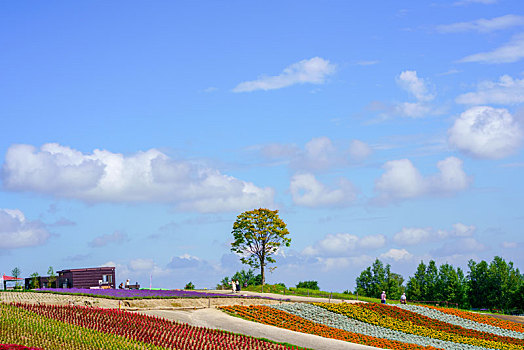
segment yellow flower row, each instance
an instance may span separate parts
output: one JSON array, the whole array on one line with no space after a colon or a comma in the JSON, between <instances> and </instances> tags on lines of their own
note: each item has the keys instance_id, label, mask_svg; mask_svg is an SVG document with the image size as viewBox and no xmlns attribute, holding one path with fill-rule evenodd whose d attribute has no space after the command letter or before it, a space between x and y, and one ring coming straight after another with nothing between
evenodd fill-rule
<instances>
[{"instance_id":1,"label":"yellow flower row","mask_svg":"<svg viewBox=\"0 0 524 350\"><path fill-rule=\"evenodd\" d=\"M411 334L465 344L488 348L506 350L517 350L523 347L516 345L487 340L468 337L428 328L423 326L417 325L407 321L403 321L389 316L379 314L371 310L361 307L357 304L341 303L337 304L319 303L315 304L333 312L338 313L357 320L383 327Z\"/></svg>"}]
</instances>

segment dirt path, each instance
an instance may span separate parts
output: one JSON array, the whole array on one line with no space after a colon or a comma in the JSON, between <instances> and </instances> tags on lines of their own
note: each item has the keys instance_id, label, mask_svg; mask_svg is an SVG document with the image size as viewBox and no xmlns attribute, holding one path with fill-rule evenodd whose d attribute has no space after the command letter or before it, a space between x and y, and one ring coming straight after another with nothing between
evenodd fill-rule
<instances>
[{"instance_id":1,"label":"dirt path","mask_svg":"<svg viewBox=\"0 0 524 350\"><path fill-rule=\"evenodd\" d=\"M300 346L318 350L362 350L366 349L371 350L380 348L371 347L347 342L288 330L245 320L231 316L215 308L207 308L205 309L180 311L160 310L147 310L138 312L150 315L159 316L164 318L207 328L219 329L251 336L259 338L264 338L279 342L285 342Z\"/></svg>"},{"instance_id":2,"label":"dirt path","mask_svg":"<svg viewBox=\"0 0 524 350\"><path fill-rule=\"evenodd\" d=\"M495 318L498 318L506 321L510 321L518 323L524 324L524 316L514 316L508 315L492 314L488 314L491 316Z\"/></svg>"}]
</instances>

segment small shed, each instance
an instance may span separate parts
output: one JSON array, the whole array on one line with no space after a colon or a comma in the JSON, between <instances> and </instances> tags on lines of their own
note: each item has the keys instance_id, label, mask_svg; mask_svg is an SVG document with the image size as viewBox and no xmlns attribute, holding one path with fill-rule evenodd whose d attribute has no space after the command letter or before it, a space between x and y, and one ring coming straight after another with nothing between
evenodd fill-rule
<instances>
[{"instance_id":1,"label":"small shed","mask_svg":"<svg viewBox=\"0 0 524 350\"><path fill-rule=\"evenodd\" d=\"M93 268L87 268L71 269L58 271L57 284L57 288L115 288L115 267L97 267Z\"/></svg>"},{"instance_id":2,"label":"small shed","mask_svg":"<svg viewBox=\"0 0 524 350\"><path fill-rule=\"evenodd\" d=\"M18 281L22 281L25 279L21 278L18 278L10 276L8 276L4 274L3 276L2 274L1 280L3 289L6 290L8 289L7 283L10 282L12 283L13 281L16 285L18 282Z\"/></svg>"}]
</instances>

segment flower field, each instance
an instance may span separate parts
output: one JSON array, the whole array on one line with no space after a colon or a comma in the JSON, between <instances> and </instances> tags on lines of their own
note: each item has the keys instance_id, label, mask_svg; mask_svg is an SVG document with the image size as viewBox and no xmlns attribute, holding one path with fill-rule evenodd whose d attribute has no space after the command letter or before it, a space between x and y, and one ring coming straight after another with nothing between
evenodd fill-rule
<instances>
[{"instance_id":1,"label":"flower field","mask_svg":"<svg viewBox=\"0 0 524 350\"><path fill-rule=\"evenodd\" d=\"M66 289L58 288L41 288L41 289L34 290L41 293L49 293L73 295L77 295L97 297L116 299L145 299L168 298L216 298L239 297L238 294L210 293L206 292L189 290L146 290L142 289L138 290L120 289L93 289L71 288ZM243 298L273 299L273 298L262 296L252 296L242 295Z\"/></svg>"},{"instance_id":2,"label":"flower field","mask_svg":"<svg viewBox=\"0 0 524 350\"><path fill-rule=\"evenodd\" d=\"M103 309L72 306L59 306L0 303L0 344L16 344L33 348L64 350L69 349L81 350L94 349L245 349L266 349L270 350L301 349L295 346L289 345L277 344L267 341L236 334L177 323L160 318L111 309Z\"/></svg>"},{"instance_id":3,"label":"flower field","mask_svg":"<svg viewBox=\"0 0 524 350\"><path fill-rule=\"evenodd\" d=\"M500 349L509 350L524 349L524 333L519 324L498 320L490 323L489 316L481 315L481 317L469 312L409 305L394 306L370 303L341 303L337 304L325 303L304 304L288 303L288 304L268 306L226 306L221 308L227 312L237 315L246 319L296 331L388 349L440 349L453 350Z\"/></svg>"}]
</instances>

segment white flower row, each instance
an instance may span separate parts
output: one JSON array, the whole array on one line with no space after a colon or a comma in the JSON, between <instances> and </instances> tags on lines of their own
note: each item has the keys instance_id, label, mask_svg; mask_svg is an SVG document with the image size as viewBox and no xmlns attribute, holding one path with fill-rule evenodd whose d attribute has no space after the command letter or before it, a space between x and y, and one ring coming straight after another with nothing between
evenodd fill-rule
<instances>
[{"instance_id":1,"label":"white flower row","mask_svg":"<svg viewBox=\"0 0 524 350\"><path fill-rule=\"evenodd\" d=\"M451 350L486 350L486 348L436 339L417 335L409 334L349 318L343 315L329 311L321 307L309 304L291 303L293 304L271 305L267 305L277 309L288 312L311 321L317 323L336 328L351 332L384 339L392 340L424 346L431 346L442 349Z\"/></svg>"},{"instance_id":2,"label":"white flower row","mask_svg":"<svg viewBox=\"0 0 524 350\"><path fill-rule=\"evenodd\" d=\"M510 337L520 339L524 339L524 333L514 331L501 328L486 324L480 323L453 315L447 314L438 310L416 305L394 305L396 306L431 318L437 320L463 327L468 329L480 331L502 336Z\"/></svg>"}]
</instances>

